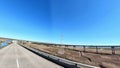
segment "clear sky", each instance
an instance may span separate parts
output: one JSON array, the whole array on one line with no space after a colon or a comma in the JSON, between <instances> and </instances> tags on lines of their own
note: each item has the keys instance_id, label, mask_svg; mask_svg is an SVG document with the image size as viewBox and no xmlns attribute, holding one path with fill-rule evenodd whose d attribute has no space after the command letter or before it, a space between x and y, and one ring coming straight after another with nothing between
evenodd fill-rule
<instances>
[{"instance_id":1,"label":"clear sky","mask_svg":"<svg viewBox=\"0 0 120 68\"><path fill-rule=\"evenodd\" d=\"M35 41L46 42L58 43L77 44L120 44L120 0L0 0L0 37L6 37L20 39Z\"/></svg>"}]
</instances>

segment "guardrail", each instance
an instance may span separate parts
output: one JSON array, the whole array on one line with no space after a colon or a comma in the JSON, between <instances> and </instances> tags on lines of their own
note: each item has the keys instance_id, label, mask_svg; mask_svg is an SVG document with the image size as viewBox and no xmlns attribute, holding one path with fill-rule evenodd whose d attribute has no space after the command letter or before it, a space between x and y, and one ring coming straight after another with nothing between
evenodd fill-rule
<instances>
[{"instance_id":1,"label":"guardrail","mask_svg":"<svg viewBox=\"0 0 120 68\"><path fill-rule=\"evenodd\" d=\"M93 66L85 64L75 62L62 58L49 54L46 53L41 51L27 46L21 45L23 47L31 51L40 56L44 57L44 58L49 60L62 66L66 68L101 68L99 67Z\"/></svg>"},{"instance_id":2,"label":"guardrail","mask_svg":"<svg viewBox=\"0 0 120 68\"><path fill-rule=\"evenodd\" d=\"M87 51L87 48L94 48L95 49L95 53L100 53L99 50L100 49L109 48L110 51L111 49L111 54L114 55L116 54L116 50L120 50L120 45L76 45L62 44L58 44L52 43L38 42L28 41L22 40L18 40L22 43L31 42L31 43L41 45L52 46L56 46L63 47L64 46L66 48L73 47L74 51L75 49L75 48L79 47L83 48L82 51L85 52L90 52L92 51ZM80 51L82 50L77 50Z\"/></svg>"}]
</instances>

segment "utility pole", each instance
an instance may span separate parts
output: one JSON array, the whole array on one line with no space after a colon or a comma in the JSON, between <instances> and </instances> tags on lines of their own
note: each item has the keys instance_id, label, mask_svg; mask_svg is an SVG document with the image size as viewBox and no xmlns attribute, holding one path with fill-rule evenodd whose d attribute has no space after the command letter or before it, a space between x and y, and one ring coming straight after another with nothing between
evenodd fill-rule
<instances>
[{"instance_id":1,"label":"utility pole","mask_svg":"<svg viewBox=\"0 0 120 68\"><path fill-rule=\"evenodd\" d=\"M60 43L59 47L61 48L58 49L58 53L63 55L65 53L64 48L63 49L61 45L63 44L63 35L61 33L60 38ZM66 57L66 56L65 55L65 57Z\"/></svg>"}]
</instances>

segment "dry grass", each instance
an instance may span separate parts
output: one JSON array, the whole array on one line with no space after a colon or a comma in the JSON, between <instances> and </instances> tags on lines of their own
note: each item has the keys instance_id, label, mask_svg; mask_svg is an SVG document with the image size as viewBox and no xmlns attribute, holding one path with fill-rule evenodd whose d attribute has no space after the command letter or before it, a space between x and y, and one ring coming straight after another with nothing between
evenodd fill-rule
<instances>
[{"instance_id":1,"label":"dry grass","mask_svg":"<svg viewBox=\"0 0 120 68\"><path fill-rule=\"evenodd\" d=\"M107 49L108 50L103 49L99 49L99 52L102 53L110 53L110 54L101 54L91 53L96 51L97 50L88 48L85 50L90 51L92 52L82 52L83 50L83 48L78 47L80 48L75 48L73 49L72 47L66 48L67 47L52 46L41 45L35 44L28 44L30 45L26 45L31 47L34 48L35 48L50 54L58 56L64 58L74 61L78 62L92 65L99 66L107 68L120 68L120 55L111 55L111 54L111 50ZM117 53L120 54L120 50L117 50ZM78 51L79 50L81 51Z\"/></svg>"}]
</instances>

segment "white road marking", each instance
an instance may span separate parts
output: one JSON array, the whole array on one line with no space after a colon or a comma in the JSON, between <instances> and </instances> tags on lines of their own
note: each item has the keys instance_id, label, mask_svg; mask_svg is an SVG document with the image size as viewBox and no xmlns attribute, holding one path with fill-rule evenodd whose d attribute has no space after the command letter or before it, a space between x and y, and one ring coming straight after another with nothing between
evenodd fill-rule
<instances>
[{"instance_id":1,"label":"white road marking","mask_svg":"<svg viewBox=\"0 0 120 68\"><path fill-rule=\"evenodd\" d=\"M18 58L16 47L17 49L16 45L15 47L16 59L17 68L20 68Z\"/></svg>"},{"instance_id":2,"label":"white road marking","mask_svg":"<svg viewBox=\"0 0 120 68\"><path fill-rule=\"evenodd\" d=\"M17 68L19 68L19 63L17 58L16 60Z\"/></svg>"}]
</instances>

